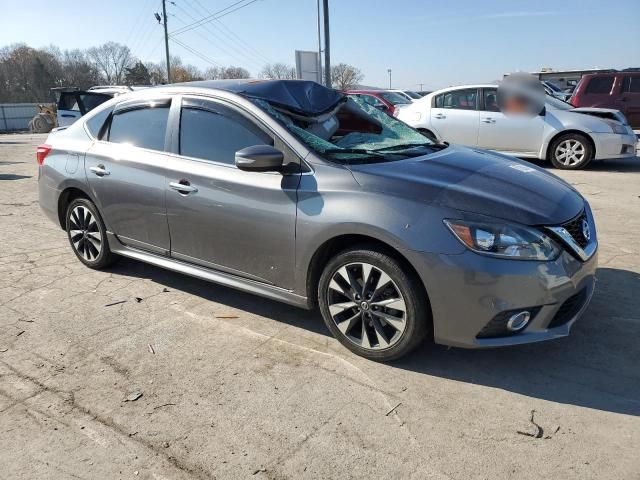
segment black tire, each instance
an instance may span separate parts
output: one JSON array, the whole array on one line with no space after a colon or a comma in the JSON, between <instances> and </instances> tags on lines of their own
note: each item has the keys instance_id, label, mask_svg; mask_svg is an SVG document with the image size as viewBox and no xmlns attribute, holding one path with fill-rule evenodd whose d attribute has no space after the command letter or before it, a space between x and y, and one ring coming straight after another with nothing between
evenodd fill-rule
<instances>
[{"instance_id":1,"label":"black tire","mask_svg":"<svg viewBox=\"0 0 640 480\"><path fill-rule=\"evenodd\" d=\"M548 152L548 157L554 167L559 169L572 170L583 169L590 163L594 156L594 149L589 138L584 135L577 133L567 133L558 137L550 144ZM578 155L576 156L567 156L574 152ZM575 160L579 157L579 160Z\"/></svg>"},{"instance_id":2,"label":"black tire","mask_svg":"<svg viewBox=\"0 0 640 480\"><path fill-rule=\"evenodd\" d=\"M434 133L429 130L425 129L419 129L419 132L429 139L431 141L434 143L439 143L439 141Z\"/></svg>"},{"instance_id":3,"label":"black tire","mask_svg":"<svg viewBox=\"0 0 640 480\"><path fill-rule=\"evenodd\" d=\"M85 265L94 269L100 269L108 267L118 260L118 256L110 251L107 239L104 223L95 205L90 200L83 198L77 198L70 203L65 214L65 222L68 239L71 246L78 259Z\"/></svg>"},{"instance_id":4,"label":"black tire","mask_svg":"<svg viewBox=\"0 0 640 480\"><path fill-rule=\"evenodd\" d=\"M395 360L407 354L419 346L432 331L430 310L427 297L419 278L394 258L371 246L361 245L341 252L329 261L320 278L318 289L318 301L324 321L336 339L352 352L371 360L385 362ZM339 271L348 273L350 284L356 288L335 288L339 284L335 281ZM386 302L390 306L399 302L393 302L395 296L403 301L401 307L404 311L376 305ZM350 280L358 276L358 272L362 272L361 279L368 278L369 282ZM347 308L337 314L332 315L331 307L335 312L352 303L356 306ZM397 325L404 325L402 331L386 320L382 316L389 318ZM370 300L365 298L368 290L375 290L375 294ZM358 300L357 287L363 296ZM387 277L391 280L383 285ZM344 293L347 289L349 297ZM349 285L342 282L339 285ZM368 303L365 309L363 303ZM346 329L345 334L341 329ZM365 268L369 273L365 274Z\"/></svg>"}]
</instances>

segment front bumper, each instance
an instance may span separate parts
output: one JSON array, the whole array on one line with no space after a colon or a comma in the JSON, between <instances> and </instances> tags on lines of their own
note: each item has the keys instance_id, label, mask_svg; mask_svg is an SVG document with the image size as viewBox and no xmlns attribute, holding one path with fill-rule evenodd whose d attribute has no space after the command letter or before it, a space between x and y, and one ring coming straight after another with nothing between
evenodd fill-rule
<instances>
[{"instance_id":1,"label":"front bumper","mask_svg":"<svg viewBox=\"0 0 640 480\"><path fill-rule=\"evenodd\" d=\"M628 134L600 133L590 133L595 145L595 159L609 159L635 157L636 153L636 149L637 137L632 132Z\"/></svg>"},{"instance_id":2,"label":"front bumper","mask_svg":"<svg viewBox=\"0 0 640 480\"><path fill-rule=\"evenodd\" d=\"M584 263L565 250L555 261L541 262L512 260L491 258L468 251L458 255L435 254L420 252L404 252L417 270L425 285L430 299L436 343L467 348L477 348L515 345L548 340L567 336L573 323L585 310L594 291L597 262L597 251ZM478 334L496 315L508 310L526 309L539 306L536 315L522 332L509 336L486 338L477 338ZM566 313L566 301L577 295L580 303L570 312L570 317L559 320L562 313Z\"/></svg>"}]
</instances>

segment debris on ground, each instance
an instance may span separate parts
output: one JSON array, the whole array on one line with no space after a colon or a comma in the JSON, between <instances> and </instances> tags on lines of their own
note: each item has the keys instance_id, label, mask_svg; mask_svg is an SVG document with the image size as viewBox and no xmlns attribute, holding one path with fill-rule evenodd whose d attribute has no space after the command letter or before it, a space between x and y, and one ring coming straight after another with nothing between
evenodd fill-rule
<instances>
[{"instance_id":1,"label":"debris on ground","mask_svg":"<svg viewBox=\"0 0 640 480\"><path fill-rule=\"evenodd\" d=\"M122 301L117 301L112 303L106 304L105 307L115 306L116 305L126 303L126 300L120 300Z\"/></svg>"},{"instance_id":2,"label":"debris on ground","mask_svg":"<svg viewBox=\"0 0 640 480\"><path fill-rule=\"evenodd\" d=\"M126 396L125 401L126 402L133 402L137 400L144 395L143 394L143 393L139 391L134 391L132 392Z\"/></svg>"},{"instance_id":3,"label":"debris on ground","mask_svg":"<svg viewBox=\"0 0 640 480\"><path fill-rule=\"evenodd\" d=\"M150 344L148 344L148 349L151 354L155 354L155 352L154 347Z\"/></svg>"},{"instance_id":4,"label":"debris on ground","mask_svg":"<svg viewBox=\"0 0 640 480\"><path fill-rule=\"evenodd\" d=\"M536 427L537 431L535 434L521 431L518 430L517 433L521 435L527 436L538 439L542 438L544 434L544 431L542 427L537 424L534 420L535 410L531 410L530 423L531 423ZM558 431L559 429L561 427L558 427Z\"/></svg>"},{"instance_id":5,"label":"debris on ground","mask_svg":"<svg viewBox=\"0 0 640 480\"><path fill-rule=\"evenodd\" d=\"M165 287L166 288L163 288L162 292L165 293L171 292L170 291L169 289Z\"/></svg>"},{"instance_id":6,"label":"debris on ground","mask_svg":"<svg viewBox=\"0 0 640 480\"><path fill-rule=\"evenodd\" d=\"M402 404L401 402L396 405L390 410L384 415L387 416L388 416L396 410Z\"/></svg>"},{"instance_id":7,"label":"debris on ground","mask_svg":"<svg viewBox=\"0 0 640 480\"><path fill-rule=\"evenodd\" d=\"M143 300L143 298L139 297L135 297L135 301L138 303L141 303Z\"/></svg>"},{"instance_id":8,"label":"debris on ground","mask_svg":"<svg viewBox=\"0 0 640 480\"><path fill-rule=\"evenodd\" d=\"M261 472L266 472L266 468L258 468L260 469L256 469L252 474L253 475L255 475Z\"/></svg>"},{"instance_id":9,"label":"debris on ground","mask_svg":"<svg viewBox=\"0 0 640 480\"><path fill-rule=\"evenodd\" d=\"M8 351L8 348L2 347L0 347L0 353L3 353Z\"/></svg>"},{"instance_id":10,"label":"debris on ground","mask_svg":"<svg viewBox=\"0 0 640 480\"><path fill-rule=\"evenodd\" d=\"M18 337L25 333L25 331L23 330L19 332L16 334L16 337Z\"/></svg>"},{"instance_id":11,"label":"debris on ground","mask_svg":"<svg viewBox=\"0 0 640 480\"><path fill-rule=\"evenodd\" d=\"M177 404L173 403L168 403L160 405L154 407L154 411L155 410L168 406L174 406Z\"/></svg>"},{"instance_id":12,"label":"debris on ground","mask_svg":"<svg viewBox=\"0 0 640 480\"><path fill-rule=\"evenodd\" d=\"M216 315L215 317L219 319L235 319L239 318L238 316L234 315Z\"/></svg>"}]
</instances>

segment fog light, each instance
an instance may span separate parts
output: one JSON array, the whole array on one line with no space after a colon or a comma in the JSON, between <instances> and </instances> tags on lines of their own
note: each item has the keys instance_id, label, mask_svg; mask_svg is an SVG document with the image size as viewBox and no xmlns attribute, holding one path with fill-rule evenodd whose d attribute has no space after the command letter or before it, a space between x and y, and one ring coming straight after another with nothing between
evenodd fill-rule
<instances>
[{"instance_id":1,"label":"fog light","mask_svg":"<svg viewBox=\"0 0 640 480\"><path fill-rule=\"evenodd\" d=\"M515 314L510 317L507 323L507 329L513 332L519 331L525 328L529 322L531 315L529 311L522 311Z\"/></svg>"}]
</instances>

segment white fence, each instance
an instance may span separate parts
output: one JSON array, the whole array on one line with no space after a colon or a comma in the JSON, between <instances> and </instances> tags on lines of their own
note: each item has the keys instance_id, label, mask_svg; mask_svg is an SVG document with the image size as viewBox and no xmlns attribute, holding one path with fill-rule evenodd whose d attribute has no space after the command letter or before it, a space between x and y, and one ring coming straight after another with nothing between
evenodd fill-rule
<instances>
[{"instance_id":1,"label":"white fence","mask_svg":"<svg viewBox=\"0 0 640 480\"><path fill-rule=\"evenodd\" d=\"M30 121L37 113L37 103L9 103L7 104L0 104L0 132L26 130Z\"/></svg>"}]
</instances>

